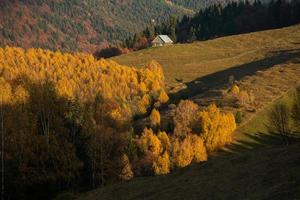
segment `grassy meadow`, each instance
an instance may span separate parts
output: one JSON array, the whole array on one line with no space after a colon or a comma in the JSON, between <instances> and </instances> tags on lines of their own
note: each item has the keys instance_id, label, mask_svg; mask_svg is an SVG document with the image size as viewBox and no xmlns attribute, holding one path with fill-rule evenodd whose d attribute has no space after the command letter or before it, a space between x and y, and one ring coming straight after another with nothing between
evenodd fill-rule
<instances>
[{"instance_id":1,"label":"grassy meadow","mask_svg":"<svg viewBox=\"0 0 300 200\"><path fill-rule=\"evenodd\" d=\"M122 64L138 66L143 65L152 59L157 60L163 67L167 85L177 91L170 91L170 96L174 97L178 100L188 98L202 105L206 106L213 102L216 103L221 102L220 105L230 112L235 113L239 110L244 114L243 121L235 135L237 140L252 140L246 135L261 132L266 133L265 125L268 112L271 104L286 96L286 92L290 91L300 83L300 25L290 27L220 38L213 40L188 44L178 44L171 46L157 47L139 51L113 58L116 61ZM226 103L227 97L221 94L227 87L228 80L231 75L234 76L242 90L252 91L255 97L255 101L252 106L255 112L249 112L249 107L241 108L237 108ZM162 116L168 118L169 112L167 109ZM178 79L182 79L184 84L178 82ZM179 86L185 85L185 87L180 88Z\"/></svg>"},{"instance_id":2,"label":"grassy meadow","mask_svg":"<svg viewBox=\"0 0 300 200\"><path fill-rule=\"evenodd\" d=\"M225 37L207 41L191 43L192 44L176 44L171 46L150 48L143 50L123 55L112 59L122 64L132 66L141 66L153 59L159 62L163 67L167 85L172 88L178 85L178 80L182 80L184 83L188 83L202 77L234 67L238 67L255 62L261 61L270 62L271 66L275 62L282 62L281 55L275 57L270 61L266 59L276 55L276 51L295 49L300 49L300 25L285 28L252 33Z\"/></svg>"},{"instance_id":3,"label":"grassy meadow","mask_svg":"<svg viewBox=\"0 0 300 200\"><path fill-rule=\"evenodd\" d=\"M189 98L201 105L205 105L211 102L222 101L223 108L234 113L238 110L244 113L243 121L234 134L235 142L225 148L221 151L210 156L207 162L176 170L170 174L161 176L136 178L129 182L112 185L104 188L77 195L78 199L86 200L95 199L193 199L296 199L300 194L300 172L299 168L300 160L299 143L286 146L274 135L268 133L267 127L269 122L268 117L271 108L279 102L290 104L296 87L300 82L300 56L299 52L300 46L300 25L282 29L266 31L222 38L214 40L183 45L179 44L171 46L148 49L113 58L117 62L128 65L142 65L152 59L156 60L162 64L168 86L172 88L179 84L177 79L181 79L188 86L175 92L188 95L184 97ZM238 84L242 90L252 90L255 96L254 111L249 111L249 108L236 108L226 103L226 93L224 97L222 90L226 90L228 78L231 74L235 75ZM195 80L202 83L201 87L195 87ZM168 116L168 110L162 113L162 117ZM65 193L65 197L72 197L73 194Z\"/></svg>"}]
</instances>

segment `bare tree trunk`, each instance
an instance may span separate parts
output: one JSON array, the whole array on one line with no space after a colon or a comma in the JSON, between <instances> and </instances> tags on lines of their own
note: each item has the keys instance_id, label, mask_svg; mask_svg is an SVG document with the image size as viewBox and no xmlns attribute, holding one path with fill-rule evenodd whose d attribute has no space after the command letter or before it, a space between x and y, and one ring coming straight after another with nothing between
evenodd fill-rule
<instances>
[{"instance_id":1,"label":"bare tree trunk","mask_svg":"<svg viewBox=\"0 0 300 200\"><path fill-rule=\"evenodd\" d=\"M5 175L4 156L4 118L3 103L3 97L1 97L0 108L0 112L1 128L0 126L1 134L1 178L1 199L4 200L5 184L5 179L4 175Z\"/></svg>"},{"instance_id":2,"label":"bare tree trunk","mask_svg":"<svg viewBox=\"0 0 300 200\"><path fill-rule=\"evenodd\" d=\"M45 100L47 97L47 96L45 97L45 93L44 95L45 89L43 85L42 101L41 110L42 108L41 113L41 121L43 134L46 136L47 142L47 146L49 143L50 127L49 122L50 124L50 118L49 114L50 115L49 111L44 107L48 105L45 105Z\"/></svg>"},{"instance_id":3,"label":"bare tree trunk","mask_svg":"<svg viewBox=\"0 0 300 200\"><path fill-rule=\"evenodd\" d=\"M100 143L101 143L100 151L101 151L100 155L101 165L101 185L103 188L104 184L104 161L103 156L104 158L103 151L103 144L104 134L102 130L100 134L101 134L100 140L101 139ZM104 118L103 114L104 116L103 108L101 108L101 125L103 128L104 122Z\"/></svg>"},{"instance_id":4,"label":"bare tree trunk","mask_svg":"<svg viewBox=\"0 0 300 200\"><path fill-rule=\"evenodd\" d=\"M101 134L100 141L100 161L101 175L101 186L104 186L104 168L103 164L104 166L103 159L103 138L101 137L103 137Z\"/></svg>"},{"instance_id":5,"label":"bare tree trunk","mask_svg":"<svg viewBox=\"0 0 300 200\"><path fill-rule=\"evenodd\" d=\"M93 157L92 164L92 187L95 188L95 160Z\"/></svg>"},{"instance_id":6,"label":"bare tree trunk","mask_svg":"<svg viewBox=\"0 0 300 200\"><path fill-rule=\"evenodd\" d=\"M50 130L49 119L49 113L45 111L44 106L45 105L43 105L41 117L41 120L43 132L47 139L47 144L49 144L49 137L50 133L49 135Z\"/></svg>"}]
</instances>

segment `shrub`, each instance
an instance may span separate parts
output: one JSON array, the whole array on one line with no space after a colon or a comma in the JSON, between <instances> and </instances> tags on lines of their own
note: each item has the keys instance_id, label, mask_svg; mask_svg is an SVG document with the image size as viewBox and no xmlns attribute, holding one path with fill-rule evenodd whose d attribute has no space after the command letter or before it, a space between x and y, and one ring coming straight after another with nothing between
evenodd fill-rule
<instances>
[{"instance_id":1,"label":"shrub","mask_svg":"<svg viewBox=\"0 0 300 200\"><path fill-rule=\"evenodd\" d=\"M240 92L237 97L238 97L238 99L240 103L240 105L245 105L250 102L250 99L248 93L245 91L240 91Z\"/></svg>"},{"instance_id":2,"label":"shrub","mask_svg":"<svg viewBox=\"0 0 300 200\"><path fill-rule=\"evenodd\" d=\"M233 84L231 89L230 90L231 93L235 95L238 95L240 92L240 88L235 84Z\"/></svg>"},{"instance_id":3,"label":"shrub","mask_svg":"<svg viewBox=\"0 0 300 200\"><path fill-rule=\"evenodd\" d=\"M101 51L96 51L94 54L94 55L97 59L102 58L109 58L115 56L121 55L123 52L121 48L113 46L109 46L109 47L99 50Z\"/></svg>"},{"instance_id":4,"label":"shrub","mask_svg":"<svg viewBox=\"0 0 300 200\"><path fill-rule=\"evenodd\" d=\"M239 124L242 122L242 112L241 111L237 111L235 117L235 121L238 125Z\"/></svg>"},{"instance_id":5,"label":"shrub","mask_svg":"<svg viewBox=\"0 0 300 200\"><path fill-rule=\"evenodd\" d=\"M133 174L130 162L126 154L124 154L121 159L121 161L122 169L120 174L119 177L122 181L126 181L131 179L133 178Z\"/></svg>"},{"instance_id":6,"label":"shrub","mask_svg":"<svg viewBox=\"0 0 300 200\"><path fill-rule=\"evenodd\" d=\"M290 133L291 133L290 126L290 111L288 106L284 103L279 103L274 106L270 112L269 116L270 126L270 131L280 134L283 140L284 141L288 143L288 141L287 139Z\"/></svg>"},{"instance_id":7,"label":"shrub","mask_svg":"<svg viewBox=\"0 0 300 200\"><path fill-rule=\"evenodd\" d=\"M295 94L294 99L292 110L292 118L297 129L300 129L300 88L298 88Z\"/></svg>"}]
</instances>

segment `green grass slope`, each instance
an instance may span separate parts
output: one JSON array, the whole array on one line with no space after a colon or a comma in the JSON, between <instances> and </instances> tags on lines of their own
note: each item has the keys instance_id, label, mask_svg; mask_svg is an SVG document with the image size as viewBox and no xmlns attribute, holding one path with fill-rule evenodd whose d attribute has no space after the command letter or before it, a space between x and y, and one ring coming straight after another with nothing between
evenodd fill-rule
<instances>
[{"instance_id":1,"label":"green grass slope","mask_svg":"<svg viewBox=\"0 0 300 200\"><path fill-rule=\"evenodd\" d=\"M113 58L113 59L121 64L138 66L146 63L153 59L157 61L163 66L167 84L170 88L175 87L179 83L175 80L181 80L186 83L192 82L197 79L213 73L265 59L271 57L275 50L278 51L282 50L299 49L300 47L300 25L297 25L281 29L258 32L220 38L218 39L201 42L197 42L189 44L177 44L170 46L150 48ZM227 79L229 77L223 77Z\"/></svg>"},{"instance_id":2,"label":"green grass slope","mask_svg":"<svg viewBox=\"0 0 300 200\"><path fill-rule=\"evenodd\" d=\"M300 144L295 145L271 147L267 149L260 149L242 154L236 154L234 153L222 156L214 157L205 163L191 166L187 168L179 170L174 173L165 176L138 178L127 183L110 186L90 192L86 194L82 194L79 198L81 200L104 199L112 200L115 199L129 200L136 199L151 199L155 200L166 199L225 199L251 199L255 200L266 199L274 200L293 199L298 199L300 196L300 172L299 168L300 162Z\"/></svg>"},{"instance_id":3,"label":"green grass slope","mask_svg":"<svg viewBox=\"0 0 300 200\"><path fill-rule=\"evenodd\" d=\"M291 107L293 103L293 99L295 92L295 88L291 88L288 92L284 93L283 95L276 99L270 104L264 107L262 110L255 114L253 118L252 118L246 123L240 127L238 129L234 134L236 142L237 144L240 140L243 144L244 148L247 148L247 143L248 143L252 144L248 147L254 147L253 143L255 143L260 146L259 141L256 140L256 136L261 135L268 135L270 134L268 128L269 125L270 127L269 118L269 114L276 104L281 103L288 105Z\"/></svg>"}]
</instances>

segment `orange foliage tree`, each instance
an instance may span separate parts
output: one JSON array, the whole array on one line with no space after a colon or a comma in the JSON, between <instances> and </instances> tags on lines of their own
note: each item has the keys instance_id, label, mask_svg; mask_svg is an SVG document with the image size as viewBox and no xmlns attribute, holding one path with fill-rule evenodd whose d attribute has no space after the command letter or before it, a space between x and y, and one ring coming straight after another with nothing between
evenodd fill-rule
<instances>
[{"instance_id":1,"label":"orange foliage tree","mask_svg":"<svg viewBox=\"0 0 300 200\"><path fill-rule=\"evenodd\" d=\"M199 162L206 161L207 159L206 149L204 145L203 140L202 138L194 134L190 134L182 141L178 139L175 139L173 143L172 155L174 163L177 167L183 167L187 166L194 160L195 162Z\"/></svg>"},{"instance_id":2,"label":"orange foliage tree","mask_svg":"<svg viewBox=\"0 0 300 200\"><path fill-rule=\"evenodd\" d=\"M155 109L153 109L150 115L150 123L153 128L156 129L156 126L157 128L160 124L160 122L161 120L159 111Z\"/></svg>"},{"instance_id":3,"label":"orange foliage tree","mask_svg":"<svg viewBox=\"0 0 300 200\"><path fill-rule=\"evenodd\" d=\"M201 128L200 135L204 140L205 145L208 151L213 151L231 142L232 140L232 134L235 129L236 129L236 125L234 115L231 113L221 113L219 109L215 106L217 105L212 104L205 110L199 112L198 114L198 118L200 125Z\"/></svg>"},{"instance_id":4,"label":"orange foliage tree","mask_svg":"<svg viewBox=\"0 0 300 200\"><path fill-rule=\"evenodd\" d=\"M193 102L189 100L184 100L180 102L175 111L175 115L173 120L174 122L175 127L174 130L174 135L177 136L181 137L185 137L185 135L192 132L193 123L195 122L196 118L196 114L199 109L199 106Z\"/></svg>"}]
</instances>

